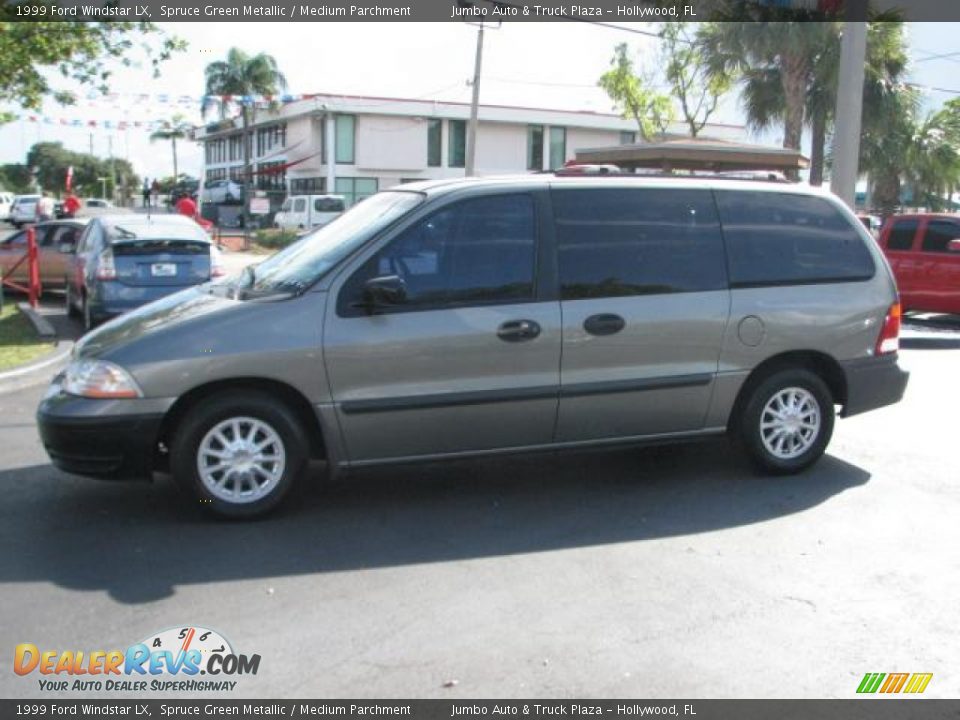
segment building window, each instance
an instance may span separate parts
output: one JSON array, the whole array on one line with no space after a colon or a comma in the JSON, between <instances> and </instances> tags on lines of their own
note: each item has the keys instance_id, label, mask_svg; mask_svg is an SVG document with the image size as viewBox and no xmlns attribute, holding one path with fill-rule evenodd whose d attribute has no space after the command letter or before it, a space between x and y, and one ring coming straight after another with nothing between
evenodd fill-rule
<instances>
[{"instance_id":1,"label":"building window","mask_svg":"<svg viewBox=\"0 0 960 720\"><path fill-rule=\"evenodd\" d=\"M257 129L256 134L256 143L257 155L260 156L270 151L276 147L283 147L286 143L286 123L267 126Z\"/></svg>"},{"instance_id":2,"label":"building window","mask_svg":"<svg viewBox=\"0 0 960 720\"><path fill-rule=\"evenodd\" d=\"M228 158L230 161L243 160L242 135L238 135L230 136L229 141Z\"/></svg>"},{"instance_id":3,"label":"building window","mask_svg":"<svg viewBox=\"0 0 960 720\"><path fill-rule=\"evenodd\" d=\"M207 170L206 175L206 182L212 182L225 179L227 176L227 170L224 168L218 168L220 169Z\"/></svg>"},{"instance_id":4,"label":"building window","mask_svg":"<svg viewBox=\"0 0 960 720\"><path fill-rule=\"evenodd\" d=\"M539 171L543 170L543 138L544 129L542 125L530 125L527 129L527 170Z\"/></svg>"},{"instance_id":5,"label":"building window","mask_svg":"<svg viewBox=\"0 0 960 720\"><path fill-rule=\"evenodd\" d=\"M257 189L274 191L279 190L284 190L286 187L286 174L285 169L271 171L272 168L277 168L282 167L285 163L281 161L259 163L256 184Z\"/></svg>"},{"instance_id":6,"label":"building window","mask_svg":"<svg viewBox=\"0 0 960 720\"><path fill-rule=\"evenodd\" d=\"M636 132L630 131L620 131L620 145L631 145L636 143Z\"/></svg>"},{"instance_id":7,"label":"building window","mask_svg":"<svg viewBox=\"0 0 960 720\"><path fill-rule=\"evenodd\" d=\"M466 121L460 120L449 120L449 134L448 167L461 168L465 167L466 133Z\"/></svg>"},{"instance_id":8,"label":"building window","mask_svg":"<svg viewBox=\"0 0 960 720\"><path fill-rule=\"evenodd\" d=\"M337 115L335 121L335 162L339 164L352 164L356 161L354 155L355 149L355 117L351 115Z\"/></svg>"},{"instance_id":9,"label":"building window","mask_svg":"<svg viewBox=\"0 0 960 720\"><path fill-rule=\"evenodd\" d=\"M359 201L374 194L378 191L378 180L375 178L359 178L341 177L336 179L335 184L335 194L344 195L345 203L348 207Z\"/></svg>"},{"instance_id":10,"label":"building window","mask_svg":"<svg viewBox=\"0 0 960 720\"><path fill-rule=\"evenodd\" d=\"M233 166L229 168L229 179L240 184L243 180L244 174L244 166Z\"/></svg>"},{"instance_id":11,"label":"building window","mask_svg":"<svg viewBox=\"0 0 960 720\"><path fill-rule=\"evenodd\" d=\"M428 120L427 157L427 165L431 167L439 167L442 163L442 132L443 122L439 119L432 118Z\"/></svg>"},{"instance_id":12,"label":"building window","mask_svg":"<svg viewBox=\"0 0 960 720\"><path fill-rule=\"evenodd\" d=\"M309 178L304 178L292 179L290 185L290 190L291 194L324 194L326 191L326 179L322 177L313 177Z\"/></svg>"},{"instance_id":13,"label":"building window","mask_svg":"<svg viewBox=\"0 0 960 720\"><path fill-rule=\"evenodd\" d=\"M566 129L562 127L550 127L550 146L549 169L553 170L563 166L566 159Z\"/></svg>"}]
</instances>

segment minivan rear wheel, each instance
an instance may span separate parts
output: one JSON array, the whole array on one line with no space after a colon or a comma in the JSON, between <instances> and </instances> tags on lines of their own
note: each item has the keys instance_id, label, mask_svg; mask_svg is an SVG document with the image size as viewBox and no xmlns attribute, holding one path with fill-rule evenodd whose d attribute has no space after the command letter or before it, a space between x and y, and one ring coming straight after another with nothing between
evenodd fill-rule
<instances>
[{"instance_id":1,"label":"minivan rear wheel","mask_svg":"<svg viewBox=\"0 0 960 720\"><path fill-rule=\"evenodd\" d=\"M175 432L170 449L171 469L178 484L208 512L227 518L253 518L273 510L283 499L302 474L306 465L308 443L295 414L283 404L257 391L240 391L211 397L190 409Z\"/></svg>"},{"instance_id":2,"label":"minivan rear wheel","mask_svg":"<svg viewBox=\"0 0 960 720\"><path fill-rule=\"evenodd\" d=\"M825 382L816 374L806 369L794 368L777 372L760 382L749 395L740 419L740 441L754 465L761 471L776 474L790 474L800 472L814 463L822 456L832 435L835 416L832 396Z\"/></svg>"}]
</instances>

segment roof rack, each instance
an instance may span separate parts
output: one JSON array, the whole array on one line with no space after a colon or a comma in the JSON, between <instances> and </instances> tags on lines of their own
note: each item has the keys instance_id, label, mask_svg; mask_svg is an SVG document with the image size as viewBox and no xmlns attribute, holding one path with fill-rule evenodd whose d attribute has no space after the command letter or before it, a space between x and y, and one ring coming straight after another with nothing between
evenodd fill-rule
<instances>
[{"instance_id":1,"label":"roof rack","mask_svg":"<svg viewBox=\"0 0 960 720\"><path fill-rule=\"evenodd\" d=\"M651 168L638 168L634 170L625 170L613 164L569 164L561 168L544 172L560 177L582 176L643 177L651 177L681 179L694 179L713 178L762 182L772 182L789 183L793 182L780 172L771 170L746 170L724 171L696 170L681 172L674 172Z\"/></svg>"}]
</instances>

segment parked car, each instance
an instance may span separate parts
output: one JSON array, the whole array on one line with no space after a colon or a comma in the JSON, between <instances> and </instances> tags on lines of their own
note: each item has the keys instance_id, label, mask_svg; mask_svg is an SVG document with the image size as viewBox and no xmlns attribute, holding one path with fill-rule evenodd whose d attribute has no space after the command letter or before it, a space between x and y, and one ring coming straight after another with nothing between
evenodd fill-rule
<instances>
[{"instance_id":1,"label":"parked car","mask_svg":"<svg viewBox=\"0 0 960 720\"><path fill-rule=\"evenodd\" d=\"M220 252L204 229L190 218L176 215L147 215L129 214L104 216L90 219L66 275L66 304L69 315L82 315L87 331L104 320L176 292L186 287L203 283L224 274Z\"/></svg>"},{"instance_id":2,"label":"parked car","mask_svg":"<svg viewBox=\"0 0 960 720\"><path fill-rule=\"evenodd\" d=\"M71 256L75 249L77 241L87 222L84 218L70 220L45 222L34 225L38 249L38 260L40 279L44 288L62 288ZM27 230L23 229L8 236L0 242L0 274L4 274L17 263L27 253ZM29 281L29 270L26 262L21 262L9 277L23 285Z\"/></svg>"},{"instance_id":3,"label":"parked car","mask_svg":"<svg viewBox=\"0 0 960 720\"><path fill-rule=\"evenodd\" d=\"M0 192L0 221L8 221L10 217L10 213L14 198L13 193L4 192Z\"/></svg>"},{"instance_id":4,"label":"parked car","mask_svg":"<svg viewBox=\"0 0 960 720\"><path fill-rule=\"evenodd\" d=\"M252 517L274 508L303 474L309 458L324 458L333 474L350 468L496 453L712 437L730 432L763 472L797 473L821 458L833 431L836 405L846 417L899 401L908 379L897 365L899 308L894 280L879 248L853 214L828 193L792 185L706 178L570 177L534 175L514 179L474 179L407 184L369 197L342 216L235 278L186 290L113 321L79 341L71 365L55 379L39 408L39 429L54 464L77 474L143 478L164 467L210 511L232 517Z\"/></svg>"},{"instance_id":5,"label":"parked car","mask_svg":"<svg viewBox=\"0 0 960 720\"><path fill-rule=\"evenodd\" d=\"M242 187L238 184L230 180L220 180L210 182L205 184L202 193L202 201L216 204L223 203L232 203L241 201L243 196Z\"/></svg>"},{"instance_id":6,"label":"parked car","mask_svg":"<svg viewBox=\"0 0 960 720\"><path fill-rule=\"evenodd\" d=\"M19 195L15 196L10 211L9 220L15 227L19 228L28 223L32 223L36 221L36 205L41 196L37 194Z\"/></svg>"},{"instance_id":7,"label":"parked car","mask_svg":"<svg viewBox=\"0 0 960 720\"><path fill-rule=\"evenodd\" d=\"M879 242L885 253L896 277L904 310L960 314L960 216L945 214L906 214L891 216L885 224Z\"/></svg>"},{"instance_id":8,"label":"parked car","mask_svg":"<svg viewBox=\"0 0 960 720\"><path fill-rule=\"evenodd\" d=\"M303 195L287 197L284 201L280 210L275 216L274 221L275 227L286 230L304 230L325 225L333 220L345 211L345 198L341 195Z\"/></svg>"}]
</instances>

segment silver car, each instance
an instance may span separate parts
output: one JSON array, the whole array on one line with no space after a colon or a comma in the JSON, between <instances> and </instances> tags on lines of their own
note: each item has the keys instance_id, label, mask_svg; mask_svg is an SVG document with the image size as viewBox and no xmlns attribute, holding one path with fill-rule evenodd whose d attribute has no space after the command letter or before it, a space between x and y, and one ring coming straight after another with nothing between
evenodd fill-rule
<instances>
[{"instance_id":1,"label":"silver car","mask_svg":"<svg viewBox=\"0 0 960 720\"><path fill-rule=\"evenodd\" d=\"M144 478L166 470L214 514L251 517L272 510L302 477L310 459L325 459L331 474L359 467L490 454L731 435L762 472L797 473L821 458L833 432L835 413L849 416L899 401L908 377L897 365L900 313L895 283L881 253L857 218L832 196L796 185L704 178L572 177L539 175L516 178L414 183L378 194L242 275L180 292L115 319L82 339L67 370L55 379L37 411L41 436L55 465L82 475Z\"/></svg>"}]
</instances>

